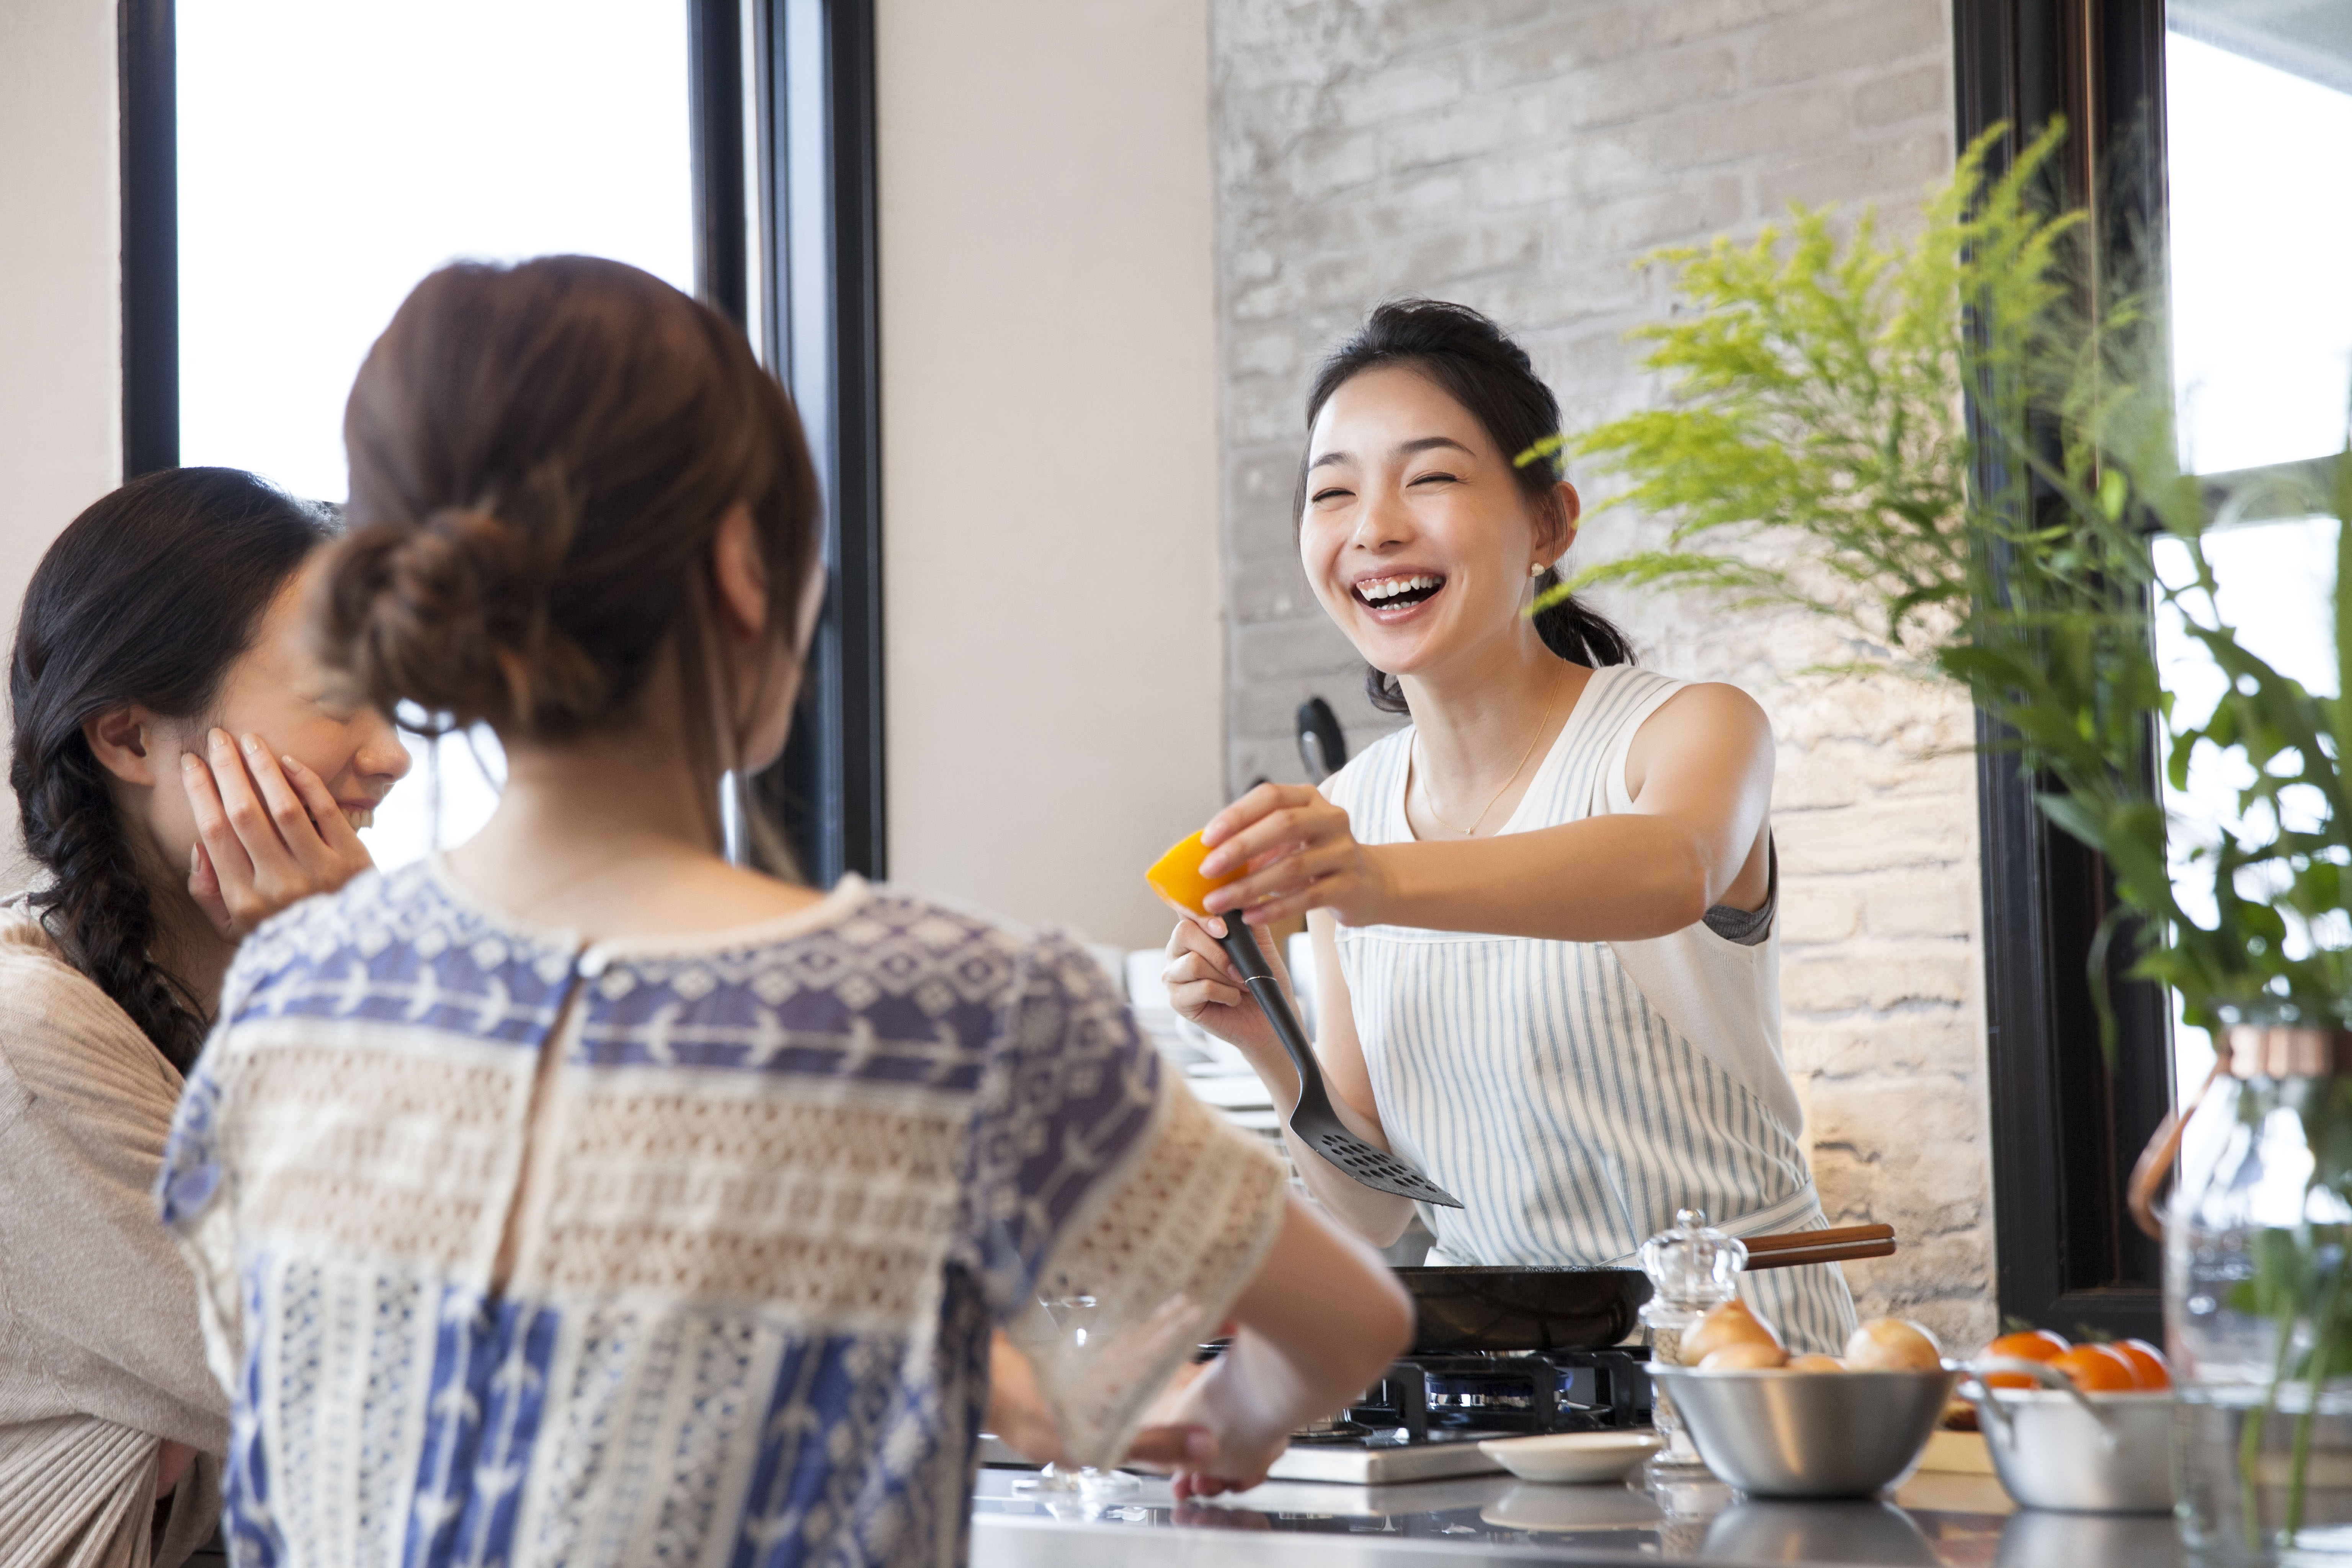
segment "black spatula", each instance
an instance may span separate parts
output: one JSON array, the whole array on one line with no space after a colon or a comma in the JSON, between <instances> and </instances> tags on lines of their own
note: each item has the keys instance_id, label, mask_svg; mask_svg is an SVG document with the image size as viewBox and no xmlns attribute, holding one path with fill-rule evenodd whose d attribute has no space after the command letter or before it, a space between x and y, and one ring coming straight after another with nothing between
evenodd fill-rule
<instances>
[{"instance_id":1,"label":"black spatula","mask_svg":"<svg viewBox=\"0 0 2352 1568\"><path fill-rule=\"evenodd\" d=\"M1291 1007L1251 931L1235 911L1223 918L1226 934L1220 940L1284 1046L1300 1077L1300 1093L1289 1123L1290 1130L1336 1168L1366 1187L1420 1202L1458 1208L1465 1206L1408 1163L1372 1145L1349 1131L1332 1105L1318 1061Z\"/></svg>"}]
</instances>

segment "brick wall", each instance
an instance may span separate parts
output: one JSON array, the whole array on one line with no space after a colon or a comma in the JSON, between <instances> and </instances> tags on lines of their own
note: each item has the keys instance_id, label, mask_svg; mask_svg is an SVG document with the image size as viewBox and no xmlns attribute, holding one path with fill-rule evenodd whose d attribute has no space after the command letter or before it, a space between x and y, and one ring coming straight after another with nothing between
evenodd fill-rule
<instances>
[{"instance_id":1,"label":"brick wall","mask_svg":"<svg viewBox=\"0 0 2352 1568\"><path fill-rule=\"evenodd\" d=\"M1216 0L1213 21L1224 415L1229 784L1303 776L1289 731L1293 709L1309 693L1331 700L1357 748L1389 726L1361 698L1360 664L1318 609L1296 563L1290 520L1305 385L1319 355L1381 298L1418 292L1465 301L1497 316L1529 348L1575 428L1626 409L1651 395L1622 334L1666 308L1663 279L1630 265L1649 247L1750 230L1796 201L1874 202L1895 225L1953 160L1948 20L1937 0ZM1849 1268L1865 1311L1911 1312L1969 1350L1992 1331L1990 1219L1978 973L1975 811L1968 707L1950 692L1894 681L1830 681L1801 672L1840 653L1828 628L1791 616L1722 614L1654 596L1601 600L1633 633L1643 664L1678 675L1738 682L1767 706L1780 745L1774 811L1785 871L1784 1044L1809 1114L1816 1173L1832 1222L1890 1221L1904 1243L1898 1258ZM1596 520L1572 558L1621 550L1648 525L1615 511Z\"/></svg>"}]
</instances>

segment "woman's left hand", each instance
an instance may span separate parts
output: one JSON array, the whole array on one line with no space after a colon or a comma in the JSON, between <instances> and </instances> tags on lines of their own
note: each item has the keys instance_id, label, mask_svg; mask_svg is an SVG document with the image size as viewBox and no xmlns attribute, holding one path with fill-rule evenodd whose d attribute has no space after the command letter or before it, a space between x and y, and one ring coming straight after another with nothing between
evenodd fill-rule
<instances>
[{"instance_id":1,"label":"woman's left hand","mask_svg":"<svg viewBox=\"0 0 2352 1568\"><path fill-rule=\"evenodd\" d=\"M982 1426L1023 1458L1039 1464L1067 1462L1059 1430L1037 1384L1033 1366L1001 1329L992 1331L990 1348L990 1384ZM1118 1463L1126 1468L1177 1470L1214 1458L1215 1446L1212 1434L1198 1425L1155 1422L1150 1414ZM1182 1368L1155 1403L1154 1409L1170 1405L1201 1370L1190 1365Z\"/></svg>"},{"instance_id":2,"label":"woman's left hand","mask_svg":"<svg viewBox=\"0 0 2352 1568\"><path fill-rule=\"evenodd\" d=\"M183 778L200 836L192 854L189 891L224 937L239 941L269 917L304 898L335 889L373 866L372 858L327 787L315 773L289 756L283 767L257 735L246 735L241 748L222 730L208 731L208 757L182 753Z\"/></svg>"},{"instance_id":3,"label":"woman's left hand","mask_svg":"<svg viewBox=\"0 0 2352 1568\"><path fill-rule=\"evenodd\" d=\"M1377 924L1390 890L1377 858L1354 838L1348 815L1307 784L1260 784L1211 820L1202 835L1212 852L1202 862L1202 873L1213 879L1246 865L1249 874L1210 893L1204 904L1211 914L1239 910L1247 923L1262 926L1301 916L1313 908L1329 908L1344 925Z\"/></svg>"}]
</instances>

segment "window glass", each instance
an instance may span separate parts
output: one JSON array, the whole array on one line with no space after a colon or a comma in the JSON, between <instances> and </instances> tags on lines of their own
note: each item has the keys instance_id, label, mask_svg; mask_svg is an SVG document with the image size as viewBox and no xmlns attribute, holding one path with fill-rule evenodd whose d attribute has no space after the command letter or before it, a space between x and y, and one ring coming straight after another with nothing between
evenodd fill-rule
<instances>
[{"instance_id":1,"label":"window glass","mask_svg":"<svg viewBox=\"0 0 2352 1568\"><path fill-rule=\"evenodd\" d=\"M2236 629L2240 644L2318 695L2335 696L2337 684L2331 628L2337 523L2333 518L2307 518L2219 529L2206 535L2205 552L2219 587L2214 606L2191 595L2187 612L2210 625L2213 611ZM2210 875L2179 875L2194 848L2216 842L2221 826L2238 822L2237 791L2252 779L2240 755L2227 766L2208 748L2200 748L2191 763L2185 790L2166 789L2172 823L2169 846L2185 911L2206 925L2215 918L2210 893L2200 900L2195 889L2210 887ZM2226 687L2222 672L2184 626L2181 611L2165 605L2157 616L2157 651L2163 685L2173 694L2176 717L2186 725L2209 718ZM2210 1070L2213 1047L2204 1030L2189 1028L2175 1018L2175 1081L2181 1095L2193 1094ZM2163 538L2155 542L2156 569L2166 583L2181 587L2193 581L2185 549L2178 539Z\"/></svg>"},{"instance_id":2,"label":"window glass","mask_svg":"<svg viewBox=\"0 0 2352 1568\"><path fill-rule=\"evenodd\" d=\"M2340 14L2334 34L2317 29L2327 7L2305 7L2313 37L2264 29L2280 8L2203 2L2172 6L2167 48L2170 286L2182 460L2196 473L2217 473L2326 455L2344 447L2352 381L2352 289L2345 285L2346 257L2352 257L2352 7ZM2258 55L2218 47L2217 37Z\"/></svg>"},{"instance_id":3,"label":"window glass","mask_svg":"<svg viewBox=\"0 0 2352 1568\"><path fill-rule=\"evenodd\" d=\"M304 497L340 501L347 490L340 421L350 385L364 353L416 280L450 258L512 259L560 251L613 256L693 289L693 205L686 0L404 0L395 6L345 0L178 0L177 17L182 462L248 468ZM379 866L393 866L468 836L488 814L503 766L487 733L428 747L411 737L420 763L365 833Z\"/></svg>"}]
</instances>

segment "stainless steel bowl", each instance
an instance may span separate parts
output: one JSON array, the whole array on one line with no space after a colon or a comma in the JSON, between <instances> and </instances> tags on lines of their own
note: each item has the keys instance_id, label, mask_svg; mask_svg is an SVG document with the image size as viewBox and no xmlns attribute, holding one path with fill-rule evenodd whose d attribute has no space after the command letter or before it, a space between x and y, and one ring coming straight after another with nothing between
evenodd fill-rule
<instances>
[{"instance_id":1,"label":"stainless steel bowl","mask_svg":"<svg viewBox=\"0 0 2352 1568\"><path fill-rule=\"evenodd\" d=\"M1822 1498L1868 1496L1901 1479L1916 1464L1961 1373L1881 1372L1803 1373L1777 1370L1719 1373L1656 1366L1651 1375L1664 1385L1710 1471L1742 1491L1760 1497Z\"/></svg>"},{"instance_id":2,"label":"stainless steel bowl","mask_svg":"<svg viewBox=\"0 0 2352 1568\"><path fill-rule=\"evenodd\" d=\"M2016 1501L2030 1509L2118 1513L2170 1512L2175 1501L2169 1451L2175 1404L2169 1392L2075 1393L2051 1389L1988 1389L1972 1382L1966 1393L1976 1406L1988 1448L2003 1486Z\"/></svg>"}]
</instances>

